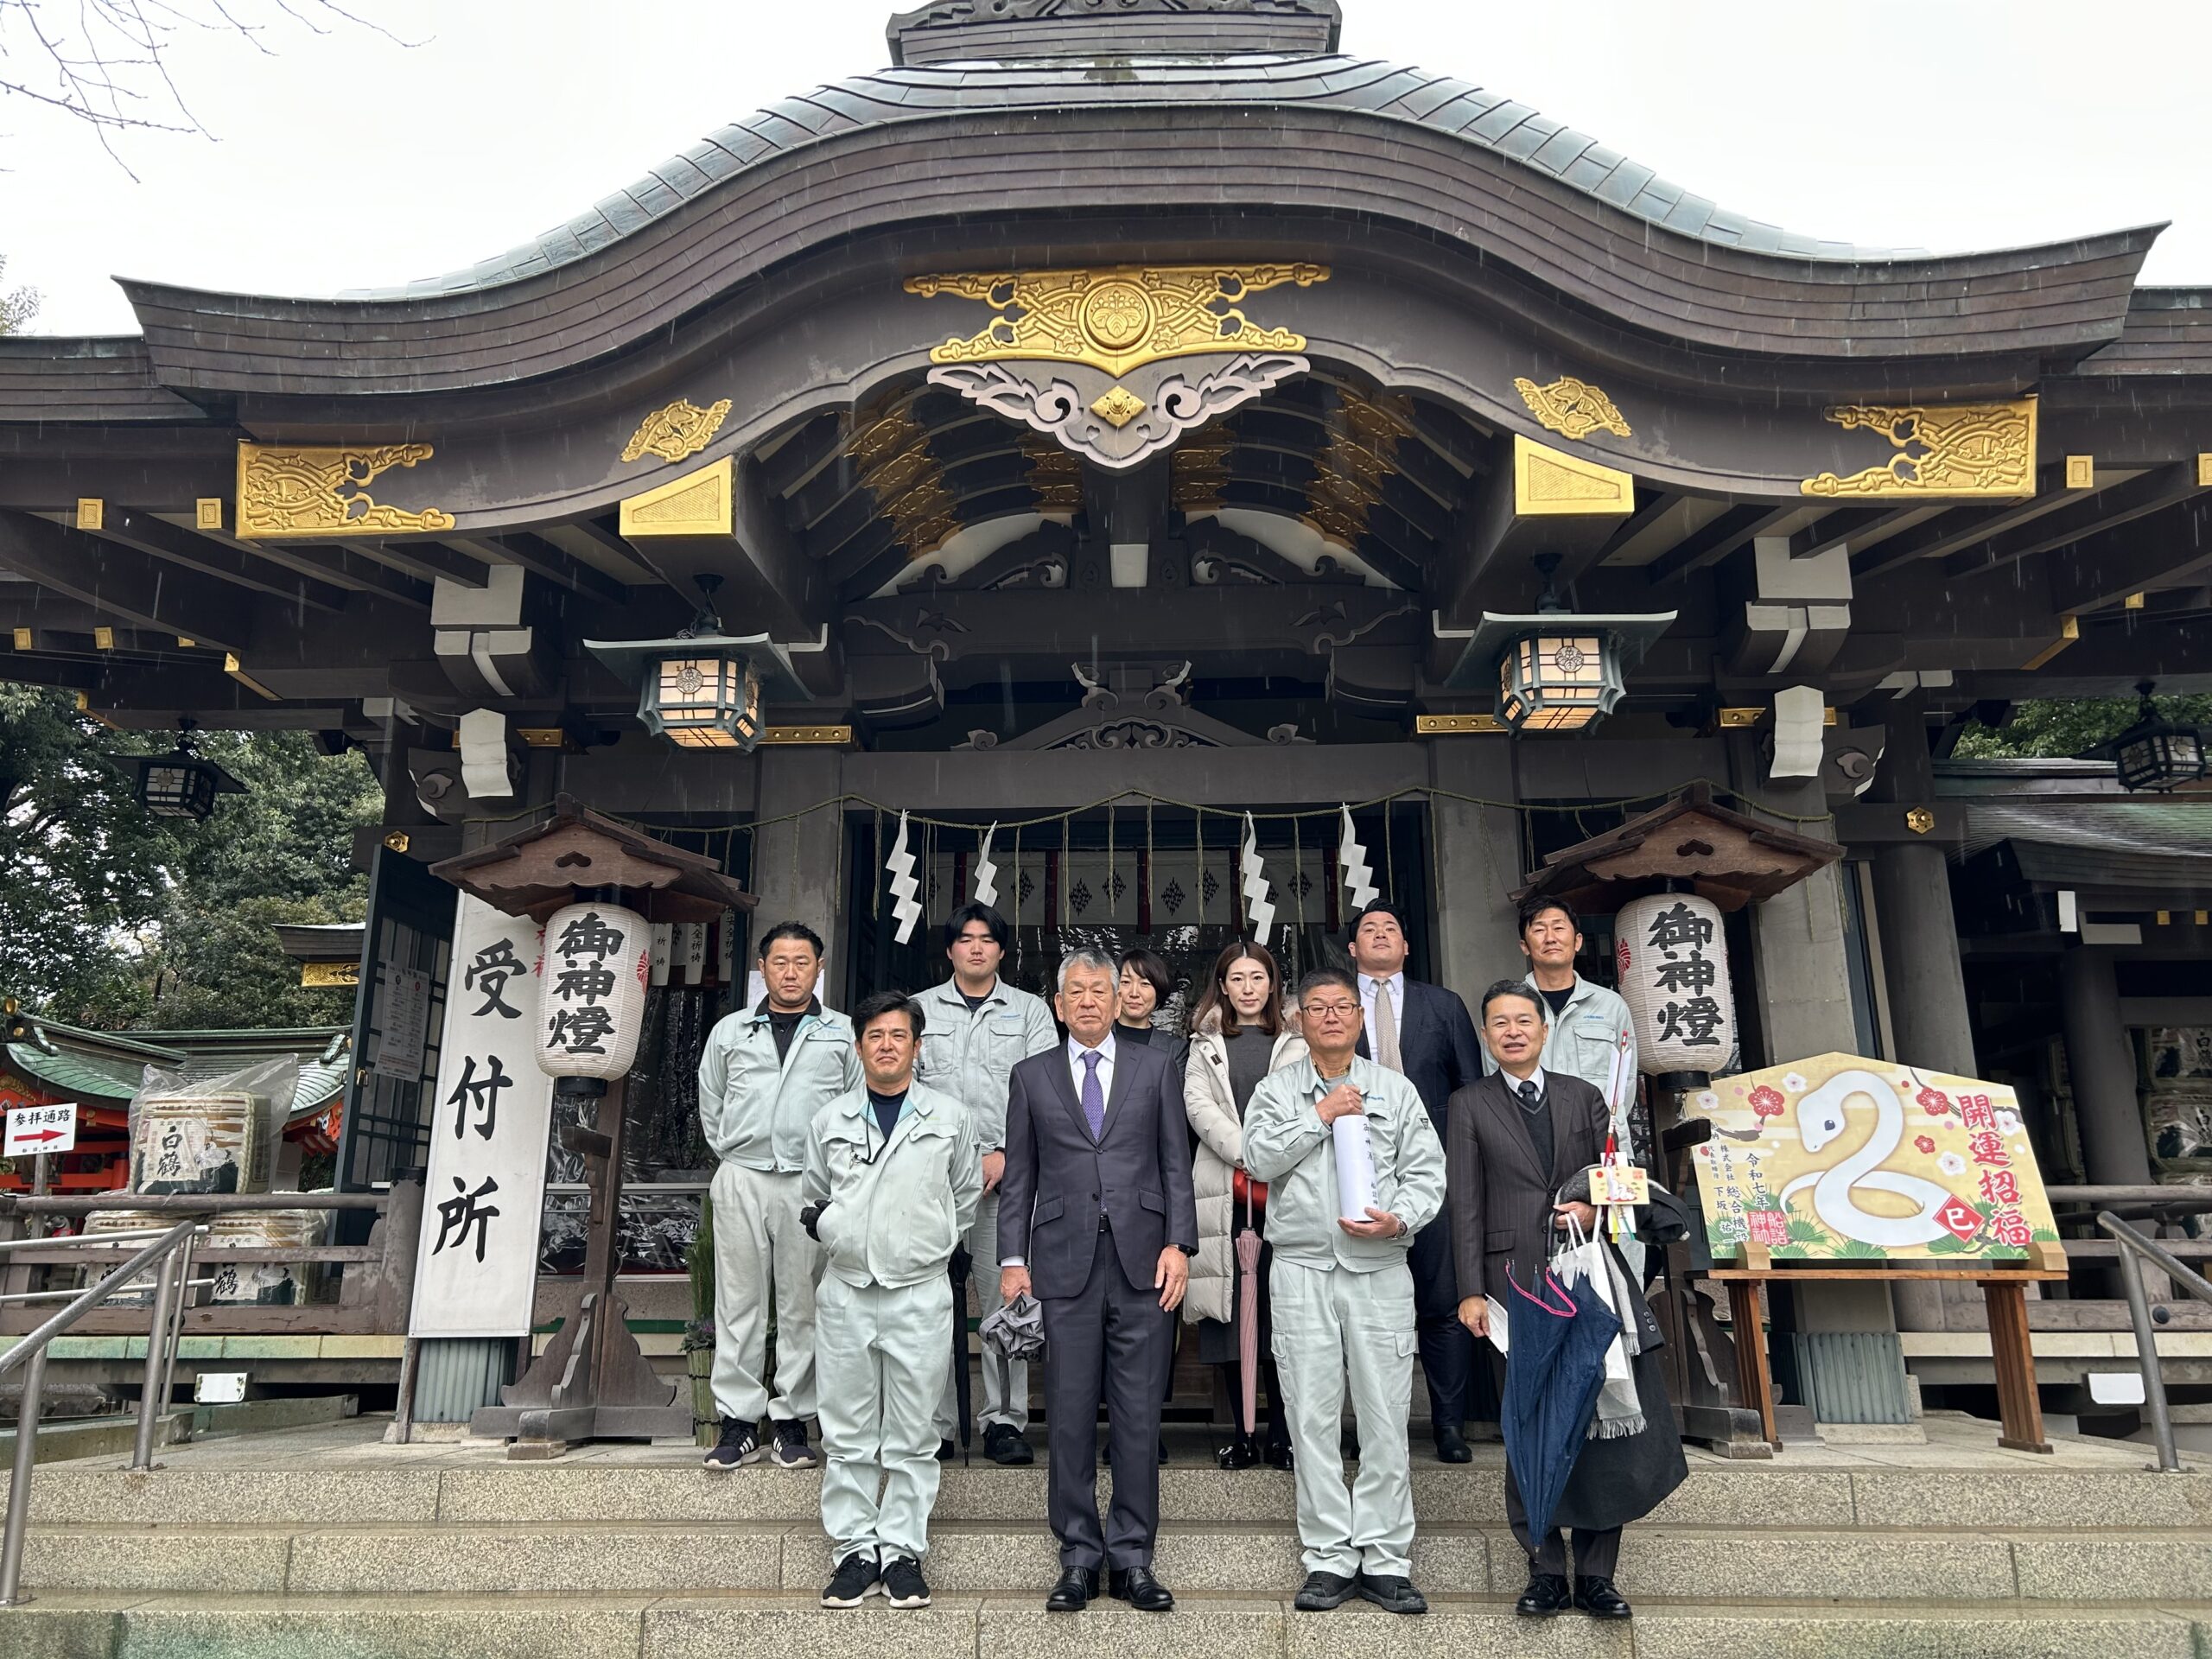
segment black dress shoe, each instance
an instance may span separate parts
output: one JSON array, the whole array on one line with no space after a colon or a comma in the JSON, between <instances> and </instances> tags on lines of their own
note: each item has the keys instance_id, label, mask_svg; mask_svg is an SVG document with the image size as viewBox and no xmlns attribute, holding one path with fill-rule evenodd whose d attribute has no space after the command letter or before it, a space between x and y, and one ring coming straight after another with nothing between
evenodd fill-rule
<instances>
[{"instance_id":1,"label":"black dress shoe","mask_svg":"<svg viewBox=\"0 0 2212 1659\"><path fill-rule=\"evenodd\" d=\"M1294 1467L1294 1459L1292 1445L1287 1439L1268 1440L1262 1452L1262 1461L1270 1468L1288 1471Z\"/></svg>"},{"instance_id":2,"label":"black dress shoe","mask_svg":"<svg viewBox=\"0 0 2212 1659\"><path fill-rule=\"evenodd\" d=\"M1577 1575L1575 1581L1572 1605L1592 1617L1608 1619L1626 1619L1633 1617L1630 1604L1621 1595L1609 1577Z\"/></svg>"},{"instance_id":3,"label":"black dress shoe","mask_svg":"<svg viewBox=\"0 0 2212 1659\"><path fill-rule=\"evenodd\" d=\"M1098 1574L1096 1569L1070 1566L1064 1569L1046 1600L1046 1611L1055 1612L1081 1611L1098 1592Z\"/></svg>"},{"instance_id":4,"label":"black dress shoe","mask_svg":"<svg viewBox=\"0 0 2212 1659\"><path fill-rule=\"evenodd\" d=\"M1294 1609L1302 1611L1330 1611L1342 1605L1355 1594L1355 1580L1317 1570L1307 1575L1294 1600Z\"/></svg>"},{"instance_id":5,"label":"black dress shoe","mask_svg":"<svg viewBox=\"0 0 2212 1659\"><path fill-rule=\"evenodd\" d=\"M948 1438L941 1440L937 1454L938 1460L941 1462L950 1462L954 1460L959 1456L959 1449L955 1440Z\"/></svg>"},{"instance_id":6,"label":"black dress shoe","mask_svg":"<svg viewBox=\"0 0 2212 1659\"><path fill-rule=\"evenodd\" d=\"M1357 1579L1356 1593L1363 1599L1394 1614L1416 1615L1427 1613L1428 1607L1425 1599L1406 1577L1396 1575L1370 1575L1363 1571Z\"/></svg>"},{"instance_id":7,"label":"black dress shoe","mask_svg":"<svg viewBox=\"0 0 2212 1659\"><path fill-rule=\"evenodd\" d=\"M1260 1454L1251 1436L1239 1432L1225 1445L1217 1450L1217 1458L1218 1466L1224 1470L1241 1470L1255 1466L1260 1460Z\"/></svg>"},{"instance_id":8,"label":"black dress shoe","mask_svg":"<svg viewBox=\"0 0 2212 1659\"><path fill-rule=\"evenodd\" d=\"M1128 1602L1137 1611L1164 1612L1171 1610L1175 1603L1172 1593L1156 1579L1149 1567L1138 1567L1123 1569L1109 1569L1108 1576L1109 1593L1116 1599Z\"/></svg>"},{"instance_id":9,"label":"black dress shoe","mask_svg":"<svg viewBox=\"0 0 2212 1659\"><path fill-rule=\"evenodd\" d=\"M1529 1618L1548 1618L1566 1610L1573 1604L1566 1577L1560 1574L1532 1573L1526 1587L1515 1605L1516 1614Z\"/></svg>"},{"instance_id":10,"label":"black dress shoe","mask_svg":"<svg viewBox=\"0 0 2212 1659\"><path fill-rule=\"evenodd\" d=\"M1466 1464L1471 1460L1471 1452L1459 1427L1453 1424L1438 1427L1434 1437L1438 1460L1446 1464Z\"/></svg>"},{"instance_id":11,"label":"black dress shoe","mask_svg":"<svg viewBox=\"0 0 2212 1659\"><path fill-rule=\"evenodd\" d=\"M995 1464L1012 1466L1029 1465L1034 1462L1034 1452L1020 1432L1009 1424L992 1424L986 1429L984 1448L987 1456Z\"/></svg>"}]
</instances>

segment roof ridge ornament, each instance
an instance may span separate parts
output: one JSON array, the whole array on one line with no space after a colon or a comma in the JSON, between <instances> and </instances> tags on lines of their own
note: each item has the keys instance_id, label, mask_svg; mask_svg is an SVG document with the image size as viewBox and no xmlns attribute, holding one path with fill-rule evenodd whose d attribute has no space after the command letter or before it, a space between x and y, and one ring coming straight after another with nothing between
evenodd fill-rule
<instances>
[{"instance_id":1,"label":"roof ridge ornament","mask_svg":"<svg viewBox=\"0 0 2212 1659\"><path fill-rule=\"evenodd\" d=\"M959 61L1126 55L1225 55L1252 53L1324 54L1337 50L1342 22L1337 0L938 0L893 16L886 29L893 66Z\"/></svg>"}]
</instances>

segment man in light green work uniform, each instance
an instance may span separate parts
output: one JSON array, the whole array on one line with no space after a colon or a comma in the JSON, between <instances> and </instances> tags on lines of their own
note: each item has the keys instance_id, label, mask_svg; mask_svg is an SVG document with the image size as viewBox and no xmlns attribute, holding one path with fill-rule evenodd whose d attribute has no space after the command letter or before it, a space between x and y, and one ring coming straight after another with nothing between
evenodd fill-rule
<instances>
[{"instance_id":1,"label":"man in light green work uniform","mask_svg":"<svg viewBox=\"0 0 2212 1659\"><path fill-rule=\"evenodd\" d=\"M821 1252L799 1222L801 1180L810 1122L829 1102L858 1086L861 1074L850 1022L818 1001L823 941L804 925L788 921L767 931L759 957L766 994L757 1006L726 1015L707 1038L699 1069L699 1111L705 1139L719 1160L710 1185L714 1209L716 1337L711 1384L721 1427L718 1443L703 1461L709 1471L725 1471L766 1457L782 1466L812 1466L804 1420L815 1414L815 1291ZM776 1332L774 1395L764 1374L772 1297ZM764 1410L774 1420L774 1445L763 1448L756 1435Z\"/></svg>"},{"instance_id":2,"label":"man in light green work uniform","mask_svg":"<svg viewBox=\"0 0 2212 1659\"><path fill-rule=\"evenodd\" d=\"M1407 1441L1412 1370L1418 1344L1413 1278L1407 1260L1414 1234L1440 1214L1446 1188L1444 1154L1420 1096L1408 1078L1356 1053L1363 1023L1359 989L1351 975L1327 968L1306 975L1297 994L1308 1056L1266 1076L1255 1088L1243 1121L1245 1165L1253 1178L1268 1183L1268 1240L1272 1248L1273 1345L1283 1386L1294 1447L1298 1524L1307 1576L1293 1605L1300 1611L1327 1611L1356 1595L1395 1613L1425 1613L1427 1604L1409 1580L1414 1521ZM1351 1117L1364 1122L1374 1191L1361 1218L1345 1218L1340 1197L1335 1125ZM1357 1477L1348 1491L1343 1475L1340 1414L1348 1373L1360 1448Z\"/></svg>"},{"instance_id":3,"label":"man in light green work uniform","mask_svg":"<svg viewBox=\"0 0 2212 1659\"><path fill-rule=\"evenodd\" d=\"M1057 1047L1061 1040L1051 1012L1042 1000L1005 982L999 971L1012 936L1006 920L988 906L973 902L957 909L945 925L945 944L953 976L916 997L926 1022L917 1071L918 1080L966 1105L982 1154L983 1197L964 1241L982 1317L988 1317L999 1305L998 1192L1005 1166L1004 1141L1010 1072L1019 1060ZM982 1353L982 1400L979 1418L986 1454L1002 1465L1033 1463L1034 1452L1024 1438L1029 1404L1028 1366L984 1347ZM949 1374L937 1414L941 1458L953 1455L957 1409L957 1382Z\"/></svg>"},{"instance_id":4,"label":"man in light green work uniform","mask_svg":"<svg viewBox=\"0 0 2212 1659\"><path fill-rule=\"evenodd\" d=\"M920 1567L939 1478L935 1414L950 1363L950 1255L972 1224L982 1186L981 1156L968 1111L955 1099L914 1083L914 1065L925 1018L913 1001L894 991L869 997L855 1014L864 1085L831 1103L813 1122L804 1179L806 1218L825 1253L817 1299L817 1363L824 1454L821 1514L836 1559L823 1605L850 1608L877 1590L899 1609L928 1606L930 1593Z\"/></svg>"}]
</instances>

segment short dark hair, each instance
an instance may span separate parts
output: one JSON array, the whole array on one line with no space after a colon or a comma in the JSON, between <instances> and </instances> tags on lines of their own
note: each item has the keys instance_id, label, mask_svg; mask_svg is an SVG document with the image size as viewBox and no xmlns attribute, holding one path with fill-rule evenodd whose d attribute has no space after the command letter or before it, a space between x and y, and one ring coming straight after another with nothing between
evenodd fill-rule
<instances>
[{"instance_id":1,"label":"short dark hair","mask_svg":"<svg viewBox=\"0 0 2212 1659\"><path fill-rule=\"evenodd\" d=\"M809 926L796 920L786 920L771 928L762 936L756 955L760 959L765 960L770 947L779 939L793 939L802 941L810 945L818 959L826 954L823 939Z\"/></svg>"},{"instance_id":2,"label":"short dark hair","mask_svg":"<svg viewBox=\"0 0 2212 1659\"><path fill-rule=\"evenodd\" d=\"M1580 934L1581 931L1579 918L1570 905L1557 897L1538 894L1524 899L1517 908L1517 931L1524 935L1530 925L1545 912L1556 910L1565 917L1573 931Z\"/></svg>"},{"instance_id":3,"label":"short dark hair","mask_svg":"<svg viewBox=\"0 0 2212 1659\"><path fill-rule=\"evenodd\" d=\"M860 1038L874 1020L888 1014L903 1013L908 1019L912 1035L918 1043L924 1031L925 1017L920 1003L900 991L890 990L874 994L862 1001L851 1015L857 1044Z\"/></svg>"},{"instance_id":4,"label":"short dark hair","mask_svg":"<svg viewBox=\"0 0 2212 1659\"><path fill-rule=\"evenodd\" d=\"M970 923L982 923L1003 952L1012 949L1011 930L1004 917L990 906L971 901L955 909L945 923L943 934L944 949L948 951Z\"/></svg>"},{"instance_id":5,"label":"short dark hair","mask_svg":"<svg viewBox=\"0 0 2212 1659\"><path fill-rule=\"evenodd\" d=\"M1347 991L1358 997L1358 986L1353 975L1345 970L1332 967L1323 966L1310 970L1301 977L1296 988L1296 1000L1301 1006L1306 995L1315 989L1332 986Z\"/></svg>"},{"instance_id":6,"label":"short dark hair","mask_svg":"<svg viewBox=\"0 0 2212 1659\"><path fill-rule=\"evenodd\" d=\"M1479 1018L1486 1024L1488 1007L1493 1001L1507 996L1519 997L1529 1001L1535 1009L1541 1022L1548 1023L1548 1010L1541 995L1522 980L1508 978L1495 982L1483 994L1480 1003Z\"/></svg>"},{"instance_id":7,"label":"short dark hair","mask_svg":"<svg viewBox=\"0 0 2212 1659\"><path fill-rule=\"evenodd\" d=\"M1163 1004L1173 995L1175 985L1169 966L1160 955L1146 948L1137 947L1123 951L1119 959L1118 967L1122 971L1134 970L1152 987L1157 1001Z\"/></svg>"},{"instance_id":8,"label":"short dark hair","mask_svg":"<svg viewBox=\"0 0 2212 1659\"><path fill-rule=\"evenodd\" d=\"M1352 917L1347 931L1347 944L1356 940L1361 925L1369 918L1377 915L1387 916L1396 924L1403 936L1410 941L1412 931L1402 906L1387 900L1379 900L1369 904Z\"/></svg>"}]
</instances>

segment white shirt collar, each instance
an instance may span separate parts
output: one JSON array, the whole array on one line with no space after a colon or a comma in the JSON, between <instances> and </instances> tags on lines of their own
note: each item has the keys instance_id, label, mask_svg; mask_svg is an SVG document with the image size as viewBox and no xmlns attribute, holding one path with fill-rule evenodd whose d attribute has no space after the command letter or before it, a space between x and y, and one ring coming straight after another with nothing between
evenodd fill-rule
<instances>
[{"instance_id":1,"label":"white shirt collar","mask_svg":"<svg viewBox=\"0 0 2212 1659\"><path fill-rule=\"evenodd\" d=\"M1109 1067L1115 1063L1116 1044L1110 1027L1108 1032L1095 1051L1101 1056L1101 1065ZM1071 1035L1066 1040L1067 1057L1071 1065L1079 1067L1083 1063L1083 1055L1094 1051L1087 1049Z\"/></svg>"},{"instance_id":2,"label":"white shirt collar","mask_svg":"<svg viewBox=\"0 0 2212 1659\"><path fill-rule=\"evenodd\" d=\"M1403 969L1387 976L1372 976L1361 972L1358 976L1363 998L1371 1001L1378 988L1388 987L1395 1002L1402 999L1404 982Z\"/></svg>"},{"instance_id":3,"label":"white shirt collar","mask_svg":"<svg viewBox=\"0 0 2212 1659\"><path fill-rule=\"evenodd\" d=\"M1548 1094L1548 1081L1543 1068L1540 1065L1527 1079L1516 1079L1510 1073L1501 1071L1502 1076L1510 1091L1519 1096L1520 1084L1524 1081L1535 1083L1541 1096Z\"/></svg>"}]
</instances>

